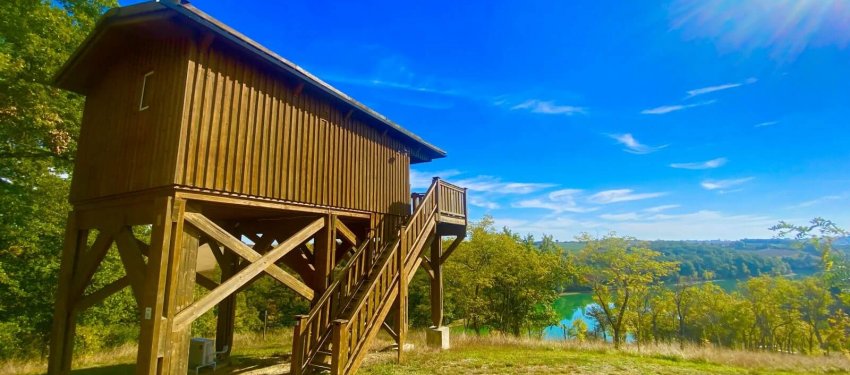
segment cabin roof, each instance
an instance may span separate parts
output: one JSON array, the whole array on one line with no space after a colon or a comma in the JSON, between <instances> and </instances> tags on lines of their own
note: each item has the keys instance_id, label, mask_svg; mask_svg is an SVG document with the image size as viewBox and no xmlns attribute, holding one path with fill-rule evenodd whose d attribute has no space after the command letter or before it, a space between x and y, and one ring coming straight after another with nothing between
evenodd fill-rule
<instances>
[{"instance_id":1,"label":"cabin roof","mask_svg":"<svg viewBox=\"0 0 850 375\"><path fill-rule=\"evenodd\" d=\"M284 74L292 77L330 99L343 108L347 107L364 118L366 123L380 129L412 146L415 151L410 154L412 163L429 161L446 156L446 152L392 121L385 116L366 106L295 64L191 5L167 1L158 2L154 1L110 9L98 22L94 30L53 78L54 86L82 94L87 94L89 83L95 73L102 68L101 61L92 60L89 56L99 49L108 47L99 47L99 42L110 29L119 25L129 25L176 17L180 26L187 26L211 33L227 41L246 54L268 63Z\"/></svg>"}]
</instances>

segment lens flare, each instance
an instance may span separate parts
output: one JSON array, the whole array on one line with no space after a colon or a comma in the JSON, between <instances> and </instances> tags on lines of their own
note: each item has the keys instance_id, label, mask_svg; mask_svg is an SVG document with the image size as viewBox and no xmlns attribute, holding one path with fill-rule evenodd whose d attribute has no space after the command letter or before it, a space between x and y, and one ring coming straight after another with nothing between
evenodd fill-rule
<instances>
[{"instance_id":1,"label":"lens flare","mask_svg":"<svg viewBox=\"0 0 850 375\"><path fill-rule=\"evenodd\" d=\"M767 49L772 57L781 60L792 60L809 47L818 47L831 46L843 49L850 45L850 0L675 0L670 10L672 29L681 30L685 38L694 39L712 39L721 50L741 50L749 52L762 49Z\"/></svg>"}]
</instances>

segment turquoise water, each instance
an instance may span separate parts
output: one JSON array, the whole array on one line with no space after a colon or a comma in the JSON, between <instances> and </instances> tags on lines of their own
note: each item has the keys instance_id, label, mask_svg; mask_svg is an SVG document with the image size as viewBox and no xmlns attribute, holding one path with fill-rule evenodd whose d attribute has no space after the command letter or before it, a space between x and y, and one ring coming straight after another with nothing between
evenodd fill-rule
<instances>
[{"instance_id":1,"label":"turquoise water","mask_svg":"<svg viewBox=\"0 0 850 375\"><path fill-rule=\"evenodd\" d=\"M556 300L554 304L554 308L561 318L560 325L552 326L547 327L544 331L544 338L548 340L565 340L565 329L569 329L575 320L582 319L587 326L589 331L595 330L597 324L595 320L585 314L588 307L595 305L591 293L571 293L563 295Z\"/></svg>"},{"instance_id":2,"label":"turquoise water","mask_svg":"<svg viewBox=\"0 0 850 375\"><path fill-rule=\"evenodd\" d=\"M590 293L571 293L560 296L554 303L554 308L561 318L560 324L547 327L544 331L544 338L548 340L565 340L565 329L569 329L576 320L580 319L584 321L588 328L588 331L593 331L597 325L596 321L586 314L588 308L592 306L596 305ZM739 280L717 280L711 281L728 292L736 289Z\"/></svg>"}]
</instances>

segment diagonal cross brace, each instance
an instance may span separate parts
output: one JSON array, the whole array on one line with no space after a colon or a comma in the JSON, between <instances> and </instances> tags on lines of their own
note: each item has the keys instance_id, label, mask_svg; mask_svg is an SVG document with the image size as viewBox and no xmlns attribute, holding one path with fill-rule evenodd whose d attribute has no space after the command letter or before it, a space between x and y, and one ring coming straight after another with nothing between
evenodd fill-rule
<instances>
[{"instance_id":1,"label":"diagonal cross brace","mask_svg":"<svg viewBox=\"0 0 850 375\"><path fill-rule=\"evenodd\" d=\"M174 319L174 326L179 327L185 326L226 298L256 276L265 271L290 287L300 284L304 288L299 288L309 300L313 298L313 293L311 289L276 266L275 262L309 238L324 227L324 218L317 219L279 245L262 256L228 234L201 214L193 213L186 213L185 217L188 222L217 241L221 241L224 246L229 248L241 255L244 253L247 259L252 262L235 275L224 282L218 287L177 314ZM285 275L282 280L276 276L274 269Z\"/></svg>"},{"instance_id":2,"label":"diagonal cross brace","mask_svg":"<svg viewBox=\"0 0 850 375\"><path fill-rule=\"evenodd\" d=\"M222 228L201 214L187 212L184 217L187 221L212 239L240 256L250 262L256 262L264 256L262 255L227 232ZM294 291L308 300L312 300L314 294L312 289L296 278L278 267L272 262L268 267L261 271L265 272L282 283L293 289ZM304 231L303 229L289 239L297 237ZM288 248L280 257L292 250ZM301 244L301 242L294 244L293 248ZM315 231L308 234L307 238L316 232ZM316 223L315 220L308 228ZM274 249L280 248L283 244Z\"/></svg>"}]
</instances>

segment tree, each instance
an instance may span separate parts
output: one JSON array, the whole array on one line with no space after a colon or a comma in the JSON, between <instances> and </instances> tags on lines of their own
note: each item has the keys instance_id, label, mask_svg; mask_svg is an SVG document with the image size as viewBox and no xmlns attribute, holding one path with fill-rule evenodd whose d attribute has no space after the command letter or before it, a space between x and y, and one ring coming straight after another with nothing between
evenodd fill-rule
<instances>
[{"instance_id":1,"label":"tree","mask_svg":"<svg viewBox=\"0 0 850 375\"><path fill-rule=\"evenodd\" d=\"M625 324L627 313L632 306L632 299L676 270L677 263L658 260L662 254L638 245L634 238L620 237L612 233L601 238L594 238L587 234L580 236L578 240L587 243L578 256L583 264L578 271L582 280L591 286L595 301L598 305L604 319L611 330L615 347L619 348L625 335Z\"/></svg>"},{"instance_id":2,"label":"tree","mask_svg":"<svg viewBox=\"0 0 850 375\"><path fill-rule=\"evenodd\" d=\"M839 227L832 221L822 218L814 218L806 225L795 225L782 221L769 229L775 232L779 238L791 237L800 241L806 241L821 253L821 263L824 280L830 288L834 288L839 294L850 294L850 261L844 253L833 251L834 243L837 239L848 235L847 231Z\"/></svg>"},{"instance_id":3,"label":"tree","mask_svg":"<svg viewBox=\"0 0 850 375\"><path fill-rule=\"evenodd\" d=\"M469 240L461 244L446 264L446 294L455 310L454 315L465 320L467 327L479 333L485 326L518 336L523 332L542 332L542 328L556 323L558 319L551 305L557 297L556 289L562 284L564 275L560 254L542 251L534 245L533 238L521 238L506 228L499 232L494 229L492 218L486 217L469 228Z\"/></svg>"},{"instance_id":4,"label":"tree","mask_svg":"<svg viewBox=\"0 0 850 375\"><path fill-rule=\"evenodd\" d=\"M825 349L825 343L822 332L823 328L827 326L830 309L833 303L833 298L824 284L823 280L813 277L808 277L799 282L800 294L802 296L800 302L800 312L804 320L810 327L817 341L819 349ZM812 352L811 345L808 352Z\"/></svg>"},{"instance_id":5,"label":"tree","mask_svg":"<svg viewBox=\"0 0 850 375\"><path fill-rule=\"evenodd\" d=\"M693 285L688 283L684 280L680 280L674 287L673 298L673 302L677 326L677 335L680 348L684 348L684 343L686 340L686 328L691 317L692 311L698 303L693 289Z\"/></svg>"},{"instance_id":6,"label":"tree","mask_svg":"<svg viewBox=\"0 0 850 375\"><path fill-rule=\"evenodd\" d=\"M580 342L586 341L588 328L587 323L583 319L579 318L574 320L568 330L568 335L574 338Z\"/></svg>"},{"instance_id":7,"label":"tree","mask_svg":"<svg viewBox=\"0 0 850 375\"><path fill-rule=\"evenodd\" d=\"M82 97L49 86L49 80L91 30L96 20L105 9L116 4L114 0L9 0L0 2L0 119L0 205L4 209L0 213L0 324L5 332L14 332L0 343L0 356L20 355L33 351L42 351L45 347L50 324L66 215L70 208L67 201L71 163L75 151L83 101Z\"/></svg>"}]
</instances>

